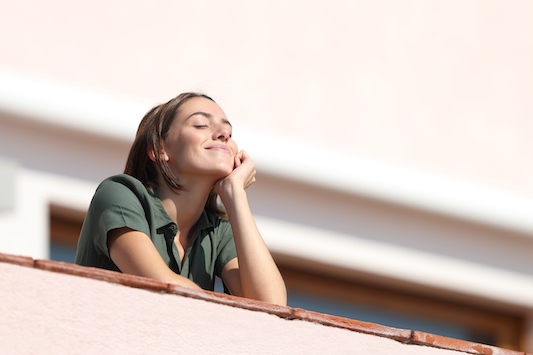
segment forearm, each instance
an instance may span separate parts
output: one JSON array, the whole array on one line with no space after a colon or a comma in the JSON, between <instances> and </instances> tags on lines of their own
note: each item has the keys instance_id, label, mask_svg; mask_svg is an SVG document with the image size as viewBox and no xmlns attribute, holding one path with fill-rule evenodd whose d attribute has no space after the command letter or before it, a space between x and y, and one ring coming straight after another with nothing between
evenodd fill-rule
<instances>
[{"instance_id":1,"label":"forearm","mask_svg":"<svg viewBox=\"0 0 533 355\"><path fill-rule=\"evenodd\" d=\"M196 289L200 289L202 288L189 279L185 277L175 273L173 271L169 270L170 271L166 273L162 273L157 276L153 277L154 278L166 283L179 285Z\"/></svg>"},{"instance_id":2,"label":"forearm","mask_svg":"<svg viewBox=\"0 0 533 355\"><path fill-rule=\"evenodd\" d=\"M156 249L154 245L146 234L125 227L110 231L108 237L109 252L112 260L123 273L152 278L167 283L171 283L193 288L200 289L199 286L189 279L174 272L166 265Z\"/></svg>"},{"instance_id":3,"label":"forearm","mask_svg":"<svg viewBox=\"0 0 533 355\"><path fill-rule=\"evenodd\" d=\"M249 207L246 194L244 190L232 191L230 202L225 204L226 208L232 227L237 251L241 283L243 295L245 297L282 305L286 305L286 288L282 277L257 228Z\"/></svg>"}]
</instances>

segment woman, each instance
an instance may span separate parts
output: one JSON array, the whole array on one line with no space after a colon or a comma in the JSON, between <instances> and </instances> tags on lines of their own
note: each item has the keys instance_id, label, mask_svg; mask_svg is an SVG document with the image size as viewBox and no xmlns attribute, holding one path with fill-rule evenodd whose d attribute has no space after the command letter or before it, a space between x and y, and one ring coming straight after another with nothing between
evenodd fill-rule
<instances>
[{"instance_id":1,"label":"woman","mask_svg":"<svg viewBox=\"0 0 533 355\"><path fill-rule=\"evenodd\" d=\"M77 264L104 268L156 279L165 282L196 288L213 290L215 276L219 276L231 294L282 305L286 305L286 291L284 282L254 222L244 189L255 181L255 166L245 151L238 151L237 146L231 138L232 127L221 108L208 96L195 93L184 93L147 113L140 125L129 155L124 174L111 177L102 182L95 193L81 231L76 258ZM226 210L220 209L217 203L218 196Z\"/></svg>"}]
</instances>

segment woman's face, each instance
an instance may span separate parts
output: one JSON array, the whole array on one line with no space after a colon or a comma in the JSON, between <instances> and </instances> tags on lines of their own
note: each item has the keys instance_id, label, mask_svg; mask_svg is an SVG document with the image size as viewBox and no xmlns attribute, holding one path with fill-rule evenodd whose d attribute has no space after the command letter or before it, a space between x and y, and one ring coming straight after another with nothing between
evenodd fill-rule
<instances>
[{"instance_id":1,"label":"woman's face","mask_svg":"<svg viewBox=\"0 0 533 355\"><path fill-rule=\"evenodd\" d=\"M231 138L232 128L223 111L214 101L201 97L194 97L184 102L179 109L170 127L164 143L164 152L162 158L167 160L169 166L178 179L182 179L187 176L211 176L217 180L230 174L234 168L234 160L238 150L236 143Z\"/></svg>"}]
</instances>

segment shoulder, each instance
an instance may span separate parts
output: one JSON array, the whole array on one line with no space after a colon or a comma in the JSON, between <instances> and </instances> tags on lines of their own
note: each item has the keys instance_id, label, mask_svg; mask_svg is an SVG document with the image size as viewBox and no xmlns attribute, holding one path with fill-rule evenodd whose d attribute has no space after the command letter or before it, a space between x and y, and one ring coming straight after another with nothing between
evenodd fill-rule
<instances>
[{"instance_id":1,"label":"shoulder","mask_svg":"<svg viewBox=\"0 0 533 355\"><path fill-rule=\"evenodd\" d=\"M150 227L151 217L150 211L154 210L152 199L141 181L128 175L120 174L108 178L101 182L97 188L87 212L85 220L80 234L79 245L80 253L94 253L105 255L108 263L109 255L107 244L107 238L109 231L119 228L126 227L142 232L150 236L151 231ZM81 256L79 260L83 260Z\"/></svg>"},{"instance_id":2,"label":"shoulder","mask_svg":"<svg viewBox=\"0 0 533 355\"><path fill-rule=\"evenodd\" d=\"M205 208L200 222L201 228L206 229L211 229L215 237L220 238L224 238L230 236L232 237L233 235L230 222L229 220L221 217L215 213Z\"/></svg>"},{"instance_id":3,"label":"shoulder","mask_svg":"<svg viewBox=\"0 0 533 355\"><path fill-rule=\"evenodd\" d=\"M224 218L223 218L214 212L207 208L204 208L203 215L202 213L202 218L206 224L212 226L210 227L216 228L220 226L221 225L229 225L229 220Z\"/></svg>"},{"instance_id":4,"label":"shoulder","mask_svg":"<svg viewBox=\"0 0 533 355\"><path fill-rule=\"evenodd\" d=\"M97 188L93 198L92 205L102 206L120 204L135 204L139 203L144 204L149 203L152 198L147 190L141 181L131 176L124 174L118 174L103 180Z\"/></svg>"},{"instance_id":5,"label":"shoulder","mask_svg":"<svg viewBox=\"0 0 533 355\"><path fill-rule=\"evenodd\" d=\"M126 174L120 174L109 177L101 182L96 191L97 192L114 195L123 193L130 194L139 195L137 196L149 195L148 191L142 182L134 177Z\"/></svg>"},{"instance_id":6,"label":"shoulder","mask_svg":"<svg viewBox=\"0 0 533 355\"><path fill-rule=\"evenodd\" d=\"M97 189L97 190L111 188L120 188L122 186L133 191L146 191L146 188L141 181L134 177L126 174L120 174L109 177L101 182Z\"/></svg>"}]
</instances>

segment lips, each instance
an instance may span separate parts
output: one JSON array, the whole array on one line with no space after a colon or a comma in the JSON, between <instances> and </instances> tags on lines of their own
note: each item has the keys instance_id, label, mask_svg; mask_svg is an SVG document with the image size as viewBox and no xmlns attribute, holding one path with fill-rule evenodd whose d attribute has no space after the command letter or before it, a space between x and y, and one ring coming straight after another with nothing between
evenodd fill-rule
<instances>
[{"instance_id":1,"label":"lips","mask_svg":"<svg viewBox=\"0 0 533 355\"><path fill-rule=\"evenodd\" d=\"M231 152L229 148L225 145L220 144L217 144L204 148L208 150L219 151L224 152L230 155L231 155Z\"/></svg>"}]
</instances>

